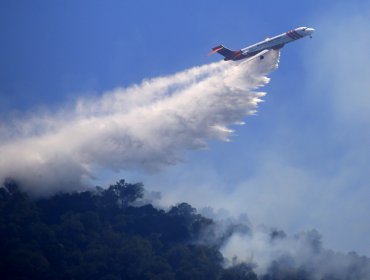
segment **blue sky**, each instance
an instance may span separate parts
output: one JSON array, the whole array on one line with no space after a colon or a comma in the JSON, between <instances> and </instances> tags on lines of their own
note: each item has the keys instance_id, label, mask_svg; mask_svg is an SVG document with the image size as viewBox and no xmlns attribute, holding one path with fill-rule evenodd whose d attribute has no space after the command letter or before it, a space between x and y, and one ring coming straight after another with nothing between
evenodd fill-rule
<instances>
[{"instance_id":1,"label":"blue sky","mask_svg":"<svg viewBox=\"0 0 370 280\"><path fill-rule=\"evenodd\" d=\"M221 57L206 55L212 47L220 43L236 49L299 26L311 26L317 29L312 40L304 39L283 48L278 69L270 75L273 80L262 90L268 93L255 116L247 118L245 126L236 128L236 135L230 143L212 142L208 150L189 152L185 162L155 174L144 174L132 171L119 174L100 175L107 180L114 180L123 176L132 180L139 180L162 192L168 204L184 199L198 206L222 207L234 214L246 212L254 224L263 223L281 228L292 233L316 227L323 235L324 242L329 247L343 251L353 250L370 255L369 184L368 174L370 153L369 146L369 64L368 48L370 41L367 28L370 22L370 5L363 1L146 1L1 1L0 6L0 32L1 36L0 69L0 117L5 121L43 108L49 112L73 103L76 98L96 96L120 86L125 87L145 79L170 74L195 66L217 61Z\"/></svg>"}]
</instances>

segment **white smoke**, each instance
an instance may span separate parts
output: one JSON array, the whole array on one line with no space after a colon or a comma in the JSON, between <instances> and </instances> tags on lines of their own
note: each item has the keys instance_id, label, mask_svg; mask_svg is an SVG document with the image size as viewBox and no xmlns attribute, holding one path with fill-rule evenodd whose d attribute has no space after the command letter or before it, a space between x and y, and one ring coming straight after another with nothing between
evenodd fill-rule
<instances>
[{"instance_id":1,"label":"white smoke","mask_svg":"<svg viewBox=\"0 0 370 280\"><path fill-rule=\"evenodd\" d=\"M264 93L255 90L266 84L270 80L265 76L277 66L279 53L271 50L263 61L255 61L236 63L220 62L193 68L173 75L146 80L140 84L125 88L120 88L103 94L100 98L79 100L73 110L61 110L57 113L38 115L19 120L15 120L10 124L2 125L0 141L0 179L12 178L18 181L30 191L36 194L50 193L63 189L78 188L87 183L95 167L117 171L124 169L139 169L149 171L156 171L168 165L175 164L182 160L184 151L206 148L208 140L214 139L224 141L228 141L233 132L228 125L240 124L244 117L254 113Z\"/></svg>"},{"instance_id":2,"label":"white smoke","mask_svg":"<svg viewBox=\"0 0 370 280\"><path fill-rule=\"evenodd\" d=\"M346 254L332 251L324 248L322 245L321 235L315 230L308 231L297 234L293 236L287 236L284 232L270 229L264 226L260 226L255 228L251 228L246 232L235 232L226 240L221 250L223 255L230 262L226 265L235 265L239 263L245 263L252 264L256 273L261 276L275 274L283 276L281 279L286 279L295 275L301 277L293 279L312 279L316 280L323 279L350 279L367 280L370 274L370 259L359 256L353 252Z\"/></svg>"}]
</instances>

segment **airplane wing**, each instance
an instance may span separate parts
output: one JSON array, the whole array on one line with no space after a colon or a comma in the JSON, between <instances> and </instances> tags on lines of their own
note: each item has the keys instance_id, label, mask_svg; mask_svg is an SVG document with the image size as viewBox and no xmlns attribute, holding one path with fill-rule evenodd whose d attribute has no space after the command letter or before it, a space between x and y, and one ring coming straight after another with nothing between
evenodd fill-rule
<instances>
[{"instance_id":1,"label":"airplane wing","mask_svg":"<svg viewBox=\"0 0 370 280\"><path fill-rule=\"evenodd\" d=\"M271 50L269 49L266 49L262 50L262 51L247 59L245 62L248 62L258 57L260 57L260 59L261 59L265 58L262 56Z\"/></svg>"}]
</instances>

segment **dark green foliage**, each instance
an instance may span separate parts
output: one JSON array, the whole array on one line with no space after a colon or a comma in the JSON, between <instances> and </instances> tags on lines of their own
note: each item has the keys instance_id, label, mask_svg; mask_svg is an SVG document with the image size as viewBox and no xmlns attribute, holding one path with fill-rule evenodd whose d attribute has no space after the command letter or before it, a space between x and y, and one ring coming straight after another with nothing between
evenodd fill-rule
<instances>
[{"instance_id":1,"label":"dark green foliage","mask_svg":"<svg viewBox=\"0 0 370 280\"><path fill-rule=\"evenodd\" d=\"M202 231L213 222L196 213L195 209L185 202L173 207L167 212L155 208L150 204L139 207L129 206L143 195L143 184L129 184L122 180L104 190L96 192L87 192L59 194L46 199L34 200L19 190L15 182L8 180L0 190L0 255L0 275L5 279L141 279L220 279L224 270L221 266L223 259L218 249L195 244ZM240 279L231 277L223 279Z\"/></svg>"},{"instance_id":2,"label":"dark green foliage","mask_svg":"<svg viewBox=\"0 0 370 280\"><path fill-rule=\"evenodd\" d=\"M221 278L221 280L258 280L257 276L253 271L252 267L250 265L244 264L243 263L231 267L223 271Z\"/></svg>"},{"instance_id":3,"label":"dark green foliage","mask_svg":"<svg viewBox=\"0 0 370 280\"><path fill-rule=\"evenodd\" d=\"M143 196L144 190L142 184L129 184L122 180L104 190L100 188L94 192L62 193L46 199L35 200L19 190L15 181L6 180L0 190L0 274L2 280L13 279L67 279L92 280L96 279L111 280L127 279L154 280L209 280L306 280L367 279L363 268L369 267L369 260L354 253L347 254L346 261L351 265L341 274L327 271L319 278L315 270L314 262L299 266L289 254L281 256L270 263L263 275L256 275L254 264L238 263L236 258L232 260L233 266L226 268L222 266L224 260L219 250L223 243L235 233L246 234L250 232L249 226L230 223L221 235L217 234L217 226L213 221L198 214L195 208L186 203L181 203L166 211L154 207L150 204L134 207ZM297 235L312 252L313 257L323 254L320 235L314 230L307 234ZM269 235L271 244L287 237L284 232L273 229ZM334 259L335 253L326 250L323 255ZM338 255L340 261L344 256Z\"/></svg>"},{"instance_id":4,"label":"dark green foliage","mask_svg":"<svg viewBox=\"0 0 370 280\"><path fill-rule=\"evenodd\" d=\"M129 204L135 201L139 198L142 198L144 193L143 184L139 183L133 184L126 183L124 179L119 180L116 184L112 185L109 186L108 190L103 192L103 198L106 199L106 203L113 202L118 203L119 207L121 208L125 208L129 206Z\"/></svg>"}]
</instances>

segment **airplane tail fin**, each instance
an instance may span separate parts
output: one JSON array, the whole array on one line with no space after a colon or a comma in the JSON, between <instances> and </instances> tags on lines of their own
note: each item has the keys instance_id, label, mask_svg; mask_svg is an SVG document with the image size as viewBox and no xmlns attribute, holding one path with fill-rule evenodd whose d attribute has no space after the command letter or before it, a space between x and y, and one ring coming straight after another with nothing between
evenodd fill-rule
<instances>
[{"instance_id":1,"label":"airplane tail fin","mask_svg":"<svg viewBox=\"0 0 370 280\"><path fill-rule=\"evenodd\" d=\"M238 53L237 51L233 51L227 48L222 45L218 45L218 46L212 48L212 52L211 52L207 55L211 55L217 52L218 53L225 57L224 61L225 60L229 60L234 58Z\"/></svg>"}]
</instances>

